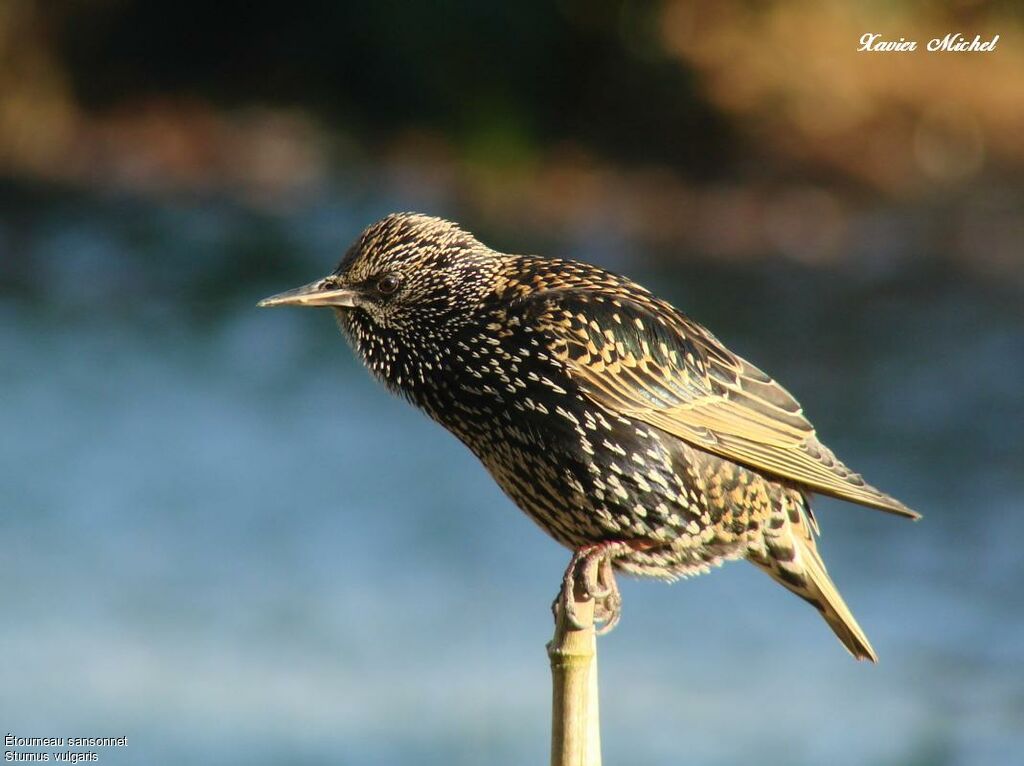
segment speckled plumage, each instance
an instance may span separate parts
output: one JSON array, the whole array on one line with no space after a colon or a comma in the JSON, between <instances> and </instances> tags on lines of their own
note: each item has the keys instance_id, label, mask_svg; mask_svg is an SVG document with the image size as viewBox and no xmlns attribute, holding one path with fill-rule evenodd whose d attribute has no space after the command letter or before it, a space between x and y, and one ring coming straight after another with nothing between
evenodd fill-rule
<instances>
[{"instance_id":1,"label":"speckled plumage","mask_svg":"<svg viewBox=\"0 0 1024 766\"><path fill-rule=\"evenodd\" d=\"M585 263L497 253L449 221L412 214L397 214L367 228L330 277L264 303L334 306L341 329L371 373L457 436L480 459L507 495L555 540L584 556L606 557L615 570L669 579L703 572L728 559L747 558L816 607L855 657L875 659L875 654L829 578L815 545L816 525L807 497L814 491L910 517L916 513L867 484L820 443L797 402L767 375L732 353L706 330L634 282Z\"/></svg>"}]
</instances>

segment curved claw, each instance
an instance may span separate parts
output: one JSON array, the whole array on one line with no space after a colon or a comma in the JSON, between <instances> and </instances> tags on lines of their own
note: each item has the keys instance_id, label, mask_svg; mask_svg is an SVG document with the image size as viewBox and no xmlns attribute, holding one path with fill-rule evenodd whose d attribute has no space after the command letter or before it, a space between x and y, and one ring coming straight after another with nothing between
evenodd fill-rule
<instances>
[{"instance_id":1,"label":"curved claw","mask_svg":"<svg viewBox=\"0 0 1024 766\"><path fill-rule=\"evenodd\" d=\"M611 560L610 554L600 557L588 557L583 573L583 581L586 592L597 600L601 600L610 596L616 589L614 577L609 581L606 571L610 574Z\"/></svg>"},{"instance_id":2,"label":"curved claw","mask_svg":"<svg viewBox=\"0 0 1024 766\"><path fill-rule=\"evenodd\" d=\"M597 631L597 635L605 635L615 628L621 618L622 599L614 575L611 556L606 556L601 560L598 575L599 580L603 586L604 594L595 606L595 612L601 611L594 618L603 623Z\"/></svg>"},{"instance_id":3,"label":"curved claw","mask_svg":"<svg viewBox=\"0 0 1024 766\"><path fill-rule=\"evenodd\" d=\"M575 600L571 598L567 599L560 599L559 605L564 611L566 621L572 630L582 630L590 626L589 624L581 620L575 605Z\"/></svg>"},{"instance_id":4,"label":"curved claw","mask_svg":"<svg viewBox=\"0 0 1024 766\"><path fill-rule=\"evenodd\" d=\"M602 636L612 631L617 625L621 618L621 598L617 591L611 596L600 604L600 614L595 613L595 622L601 623L596 629L596 635Z\"/></svg>"},{"instance_id":5,"label":"curved claw","mask_svg":"<svg viewBox=\"0 0 1024 766\"><path fill-rule=\"evenodd\" d=\"M597 625L596 635L605 635L617 625L620 619L622 601L613 572L612 561L614 555L629 546L620 542L611 542L582 548L575 551L565 572L561 589L552 606L553 613L557 621L559 607L563 612L571 628L578 630L588 626L581 623L576 606L577 598L584 601L594 599L594 621Z\"/></svg>"},{"instance_id":6,"label":"curved claw","mask_svg":"<svg viewBox=\"0 0 1024 766\"><path fill-rule=\"evenodd\" d=\"M581 630L588 627L579 617L576 607L576 600L571 594L573 593L572 588L568 589L563 585L558 594L551 604L551 611L556 624L559 618L559 611L563 612L570 628L574 630Z\"/></svg>"}]
</instances>

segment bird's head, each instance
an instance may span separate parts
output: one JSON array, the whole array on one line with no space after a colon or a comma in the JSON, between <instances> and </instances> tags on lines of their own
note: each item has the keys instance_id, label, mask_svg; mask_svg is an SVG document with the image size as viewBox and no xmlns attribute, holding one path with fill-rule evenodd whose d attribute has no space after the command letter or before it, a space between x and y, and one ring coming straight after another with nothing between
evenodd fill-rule
<instances>
[{"instance_id":1,"label":"bird's head","mask_svg":"<svg viewBox=\"0 0 1024 766\"><path fill-rule=\"evenodd\" d=\"M265 299L258 304L262 307L279 306L326 307L335 309L340 326L369 367L388 382L404 373L398 368L431 363L430 358L449 336L470 321L492 288L499 268L498 255L455 224L443 219L410 213L393 214L368 227L348 250L332 274L303 286ZM416 373L410 368L405 376Z\"/></svg>"}]
</instances>

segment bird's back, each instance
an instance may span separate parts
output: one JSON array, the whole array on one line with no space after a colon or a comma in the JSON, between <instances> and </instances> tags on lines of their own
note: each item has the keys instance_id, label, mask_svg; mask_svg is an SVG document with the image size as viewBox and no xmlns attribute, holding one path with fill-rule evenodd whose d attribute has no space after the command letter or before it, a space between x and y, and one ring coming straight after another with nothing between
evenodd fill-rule
<instances>
[{"instance_id":1,"label":"bird's back","mask_svg":"<svg viewBox=\"0 0 1024 766\"><path fill-rule=\"evenodd\" d=\"M762 472L844 500L915 518L916 514L899 501L869 485L822 444L796 399L767 374L727 349L715 336L671 305L631 281L584 263L538 259L512 259L506 294L515 295L503 321L521 324L544 336L548 348L593 406L646 423L702 449Z\"/></svg>"}]
</instances>

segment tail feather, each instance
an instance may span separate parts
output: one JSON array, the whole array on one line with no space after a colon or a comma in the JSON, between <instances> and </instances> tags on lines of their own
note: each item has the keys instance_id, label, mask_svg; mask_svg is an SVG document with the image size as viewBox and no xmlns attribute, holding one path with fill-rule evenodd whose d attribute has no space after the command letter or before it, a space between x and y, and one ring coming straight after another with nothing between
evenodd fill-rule
<instances>
[{"instance_id":1,"label":"tail feather","mask_svg":"<svg viewBox=\"0 0 1024 766\"><path fill-rule=\"evenodd\" d=\"M790 588L795 592L816 607L837 636L851 654L858 660L866 659L876 663L878 658L867 637L859 625L829 576L815 550L804 557L804 575L807 582L803 589Z\"/></svg>"},{"instance_id":2,"label":"tail feather","mask_svg":"<svg viewBox=\"0 0 1024 766\"><path fill-rule=\"evenodd\" d=\"M770 525L765 531L765 549L750 557L755 563L788 589L817 608L822 616L845 647L856 659L877 662L877 655L828 574L814 542L816 529L805 499L801 494L794 492L785 499L776 513L785 519L785 523Z\"/></svg>"}]
</instances>

